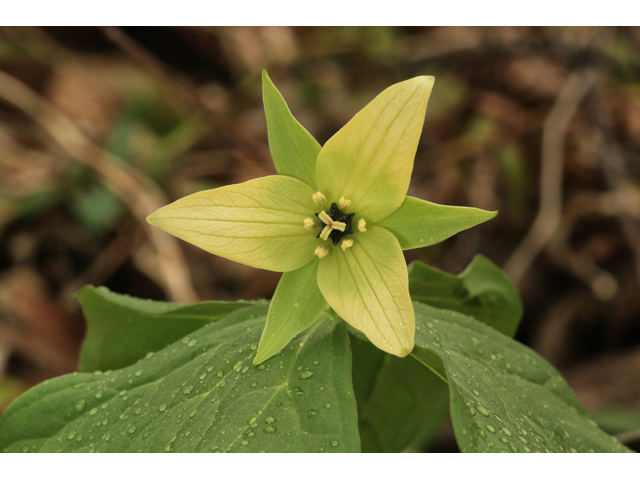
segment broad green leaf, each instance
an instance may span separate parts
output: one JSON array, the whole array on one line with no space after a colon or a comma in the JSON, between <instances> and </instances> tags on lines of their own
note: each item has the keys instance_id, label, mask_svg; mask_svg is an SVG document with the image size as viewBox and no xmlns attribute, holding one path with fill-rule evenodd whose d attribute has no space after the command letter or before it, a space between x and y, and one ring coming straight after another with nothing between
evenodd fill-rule
<instances>
[{"instance_id":1,"label":"broad green leaf","mask_svg":"<svg viewBox=\"0 0 640 480\"><path fill-rule=\"evenodd\" d=\"M316 180L318 189L326 196L329 202L337 202L343 196L352 202L352 208L357 214L356 220L361 217L369 223L377 223L401 206L407 192L413 167L413 163L423 125L426 107L435 79L429 76L421 76L394 85L386 89L355 116L323 146L316 163Z\"/></svg>"},{"instance_id":2,"label":"broad green leaf","mask_svg":"<svg viewBox=\"0 0 640 480\"><path fill-rule=\"evenodd\" d=\"M148 217L147 221L173 235L216 255L257 268L282 272L298 269L314 259L314 250L322 241L304 227L305 218L314 218L316 207L311 198L315 192L310 186L295 178L284 176L266 176L243 183L200 192L187 196L159 209Z\"/></svg>"},{"instance_id":3,"label":"broad green leaf","mask_svg":"<svg viewBox=\"0 0 640 480\"><path fill-rule=\"evenodd\" d=\"M624 452L628 450L614 438L601 431L587 414L566 382L554 368L533 351L478 321L456 312L441 310L416 302L414 306L416 317L416 347L411 355L449 382L451 415L458 444L462 452Z\"/></svg>"},{"instance_id":4,"label":"broad green leaf","mask_svg":"<svg viewBox=\"0 0 640 480\"><path fill-rule=\"evenodd\" d=\"M382 228L371 226L363 233L358 232L353 236L354 240L353 246L344 251L338 247L333 247L327 256L320 260L318 270L318 285L324 297L332 308L348 323L365 334L370 341L380 349L401 357L409 354L413 348L414 326L413 309L409 295L406 264L400 247L394 236Z\"/></svg>"},{"instance_id":5,"label":"broad green leaf","mask_svg":"<svg viewBox=\"0 0 640 480\"><path fill-rule=\"evenodd\" d=\"M473 317L494 328L504 334L512 337L516 331L522 316L522 306L518 291L501 269L481 255L477 255L464 271L457 276L451 275L420 262L413 262L408 266L409 278L409 287L412 299L436 307L459 312Z\"/></svg>"},{"instance_id":6,"label":"broad green leaf","mask_svg":"<svg viewBox=\"0 0 640 480\"><path fill-rule=\"evenodd\" d=\"M206 326L181 340L131 366L110 372L71 374L48 381L30 390L11 405L0 419L0 452L63 452L291 452L359 452L356 406L351 381L351 359L348 334L343 323L328 315L322 316L280 354L257 367L251 363L264 323L267 306L256 306L250 316L245 308Z\"/></svg>"},{"instance_id":7,"label":"broad green leaf","mask_svg":"<svg viewBox=\"0 0 640 480\"><path fill-rule=\"evenodd\" d=\"M377 224L387 229L397 237L403 250L418 248L435 244L443 241L457 233L470 228L493 218L497 215L497 211L491 212L475 208L440 205L413 197L407 196L400 207Z\"/></svg>"},{"instance_id":8,"label":"broad green leaf","mask_svg":"<svg viewBox=\"0 0 640 480\"><path fill-rule=\"evenodd\" d=\"M276 170L279 174L296 178L315 188L315 164L321 147L315 139L292 115L284 99L271 80L264 69L262 73L263 91L263 100L268 129L269 145L272 157Z\"/></svg>"},{"instance_id":9,"label":"broad green leaf","mask_svg":"<svg viewBox=\"0 0 640 480\"><path fill-rule=\"evenodd\" d=\"M317 272L319 259L315 259L300 269L284 273L277 287L270 305L265 328L262 335L254 363L259 364L283 349L291 340L295 336L310 326L318 317L327 304L317 285Z\"/></svg>"},{"instance_id":10,"label":"broad green leaf","mask_svg":"<svg viewBox=\"0 0 640 480\"><path fill-rule=\"evenodd\" d=\"M229 302L209 301L189 305L143 300L111 292L105 287L86 286L78 294L87 323L87 331L80 355L80 371L89 372L97 370L114 370L130 365L143 358L147 353L157 351L182 338L186 335L241 308L251 306L253 302Z\"/></svg>"},{"instance_id":11,"label":"broad green leaf","mask_svg":"<svg viewBox=\"0 0 640 480\"><path fill-rule=\"evenodd\" d=\"M420 449L437 434L448 411L448 385L412 357L400 358L385 353L367 342L352 337L354 390L358 407L358 419L363 452L400 452L409 449Z\"/></svg>"}]
</instances>

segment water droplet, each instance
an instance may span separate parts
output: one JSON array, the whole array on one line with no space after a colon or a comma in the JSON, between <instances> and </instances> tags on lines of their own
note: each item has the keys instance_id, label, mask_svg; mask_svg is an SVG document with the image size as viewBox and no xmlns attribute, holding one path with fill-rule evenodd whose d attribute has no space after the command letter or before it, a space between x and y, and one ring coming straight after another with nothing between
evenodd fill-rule
<instances>
[{"instance_id":1,"label":"water droplet","mask_svg":"<svg viewBox=\"0 0 640 480\"><path fill-rule=\"evenodd\" d=\"M154 352L148 352L145 357L147 359L149 359L153 357L154 356Z\"/></svg>"},{"instance_id":2,"label":"water droplet","mask_svg":"<svg viewBox=\"0 0 640 480\"><path fill-rule=\"evenodd\" d=\"M192 347L196 345L197 344L197 340L193 339L194 340L189 341L187 345L189 346L187 347Z\"/></svg>"},{"instance_id":3,"label":"water droplet","mask_svg":"<svg viewBox=\"0 0 640 480\"><path fill-rule=\"evenodd\" d=\"M165 404L163 404L158 407L158 408L160 412L164 412L167 408L167 405Z\"/></svg>"},{"instance_id":4,"label":"water droplet","mask_svg":"<svg viewBox=\"0 0 640 480\"><path fill-rule=\"evenodd\" d=\"M474 389L473 388L472 392L474 395L479 396L480 394L480 392Z\"/></svg>"},{"instance_id":5,"label":"water droplet","mask_svg":"<svg viewBox=\"0 0 640 480\"><path fill-rule=\"evenodd\" d=\"M299 378L305 380L303 379L307 379L313 376L314 374L314 372L310 371L306 371L302 373L301 373Z\"/></svg>"},{"instance_id":6,"label":"water droplet","mask_svg":"<svg viewBox=\"0 0 640 480\"><path fill-rule=\"evenodd\" d=\"M71 440L75 437L76 433L77 432L73 431L68 433L67 438L69 440Z\"/></svg>"},{"instance_id":7,"label":"water droplet","mask_svg":"<svg viewBox=\"0 0 640 480\"><path fill-rule=\"evenodd\" d=\"M481 405L477 405L476 408L476 410L480 413L485 416L489 416L490 414L489 410L485 407Z\"/></svg>"},{"instance_id":8,"label":"water droplet","mask_svg":"<svg viewBox=\"0 0 640 480\"><path fill-rule=\"evenodd\" d=\"M331 404L327 403L326 405L325 403L325 408L328 409L330 409L331 408Z\"/></svg>"},{"instance_id":9,"label":"water droplet","mask_svg":"<svg viewBox=\"0 0 640 480\"><path fill-rule=\"evenodd\" d=\"M274 433L276 430L277 429L273 426L270 425L266 427L262 430L266 433Z\"/></svg>"},{"instance_id":10,"label":"water droplet","mask_svg":"<svg viewBox=\"0 0 640 480\"><path fill-rule=\"evenodd\" d=\"M334 440L335 441L331 441L330 444L333 447L335 447L339 446L339 442Z\"/></svg>"},{"instance_id":11,"label":"water droplet","mask_svg":"<svg viewBox=\"0 0 640 480\"><path fill-rule=\"evenodd\" d=\"M255 388L257 385L257 383L253 382L255 383L251 383L250 386L251 388Z\"/></svg>"},{"instance_id":12,"label":"water droplet","mask_svg":"<svg viewBox=\"0 0 640 480\"><path fill-rule=\"evenodd\" d=\"M143 372L143 370L137 370L135 373L136 376L141 376Z\"/></svg>"},{"instance_id":13,"label":"water droplet","mask_svg":"<svg viewBox=\"0 0 640 480\"><path fill-rule=\"evenodd\" d=\"M265 369L265 365L264 364L260 364L258 367L258 370L263 370Z\"/></svg>"},{"instance_id":14,"label":"water droplet","mask_svg":"<svg viewBox=\"0 0 640 480\"><path fill-rule=\"evenodd\" d=\"M134 411L134 415L139 415L141 412L142 411L141 408L136 408Z\"/></svg>"},{"instance_id":15,"label":"water droplet","mask_svg":"<svg viewBox=\"0 0 640 480\"><path fill-rule=\"evenodd\" d=\"M307 413L307 418L312 418L317 415L317 414L316 410L312 409Z\"/></svg>"},{"instance_id":16,"label":"water droplet","mask_svg":"<svg viewBox=\"0 0 640 480\"><path fill-rule=\"evenodd\" d=\"M510 437L512 436L512 434L511 430L506 427L502 427L500 430L506 435Z\"/></svg>"},{"instance_id":17,"label":"water droplet","mask_svg":"<svg viewBox=\"0 0 640 480\"><path fill-rule=\"evenodd\" d=\"M193 390L193 386L188 386L183 390L183 394L186 395L190 394Z\"/></svg>"},{"instance_id":18,"label":"water droplet","mask_svg":"<svg viewBox=\"0 0 640 480\"><path fill-rule=\"evenodd\" d=\"M271 424L275 422L277 420L273 417L267 417L265 420L265 421L267 424Z\"/></svg>"},{"instance_id":19,"label":"water droplet","mask_svg":"<svg viewBox=\"0 0 640 480\"><path fill-rule=\"evenodd\" d=\"M79 412L83 410L86 404L85 400L83 399L82 399L78 401L75 406L75 409Z\"/></svg>"},{"instance_id":20,"label":"water droplet","mask_svg":"<svg viewBox=\"0 0 640 480\"><path fill-rule=\"evenodd\" d=\"M189 414L189 418L191 418L195 417L198 413L198 412L194 410L195 411L193 411Z\"/></svg>"},{"instance_id":21,"label":"water droplet","mask_svg":"<svg viewBox=\"0 0 640 480\"><path fill-rule=\"evenodd\" d=\"M485 425L486 430L492 433L494 433L496 432L495 428L491 425Z\"/></svg>"},{"instance_id":22,"label":"water droplet","mask_svg":"<svg viewBox=\"0 0 640 480\"><path fill-rule=\"evenodd\" d=\"M221 378L222 377L224 376L224 372L222 371L218 371L216 374L217 376Z\"/></svg>"},{"instance_id":23,"label":"water droplet","mask_svg":"<svg viewBox=\"0 0 640 480\"><path fill-rule=\"evenodd\" d=\"M246 366L242 368L241 373L246 373L249 369L250 367L248 366Z\"/></svg>"},{"instance_id":24,"label":"water droplet","mask_svg":"<svg viewBox=\"0 0 640 480\"><path fill-rule=\"evenodd\" d=\"M131 434L135 433L136 429L136 427L135 426L131 426L128 430L129 433Z\"/></svg>"},{"instance_id":25,"label":"water droplet","mask_svg":"<svg viewBox=\"0 0 640 480\"><path fill-rule=\"evenodd\" d=\"M103 391L97 391L94 396L96 397L94 398L101 398L103 395Z\"/></svg>"},{"instance_id":26,"label":"water droplet","mask_svg":"<svg viewBox=\"0 0 640 480\"><path fill-rule=\"evenodd\" d=\"M119 392L119 396L123 397L127 394L127 390L123 390Z\"/></svg>"},{"instance_id":27,"label":"water droplet","mask_svg":"<svg viewBox=\"0 0 640 480\"><path fill-rule=\"evenodd\" d=\"M297 302L295 302L294 305L295 308L298 308L299 307L299 303Z\"/></svg>"},{"instance_id":28,"label":"water droplet","mask_svg":"<svg viewBox=\"0 0 640 480\"><path fill-rule=\"evenodd\" d=\"M109 422L109 420L107 419L103 419L101 423L103 426L108 424Z\"/></svg>"},{"instance_id":29,"label":"water droplet","mask_svg":"<svg viewBox=\"0 0 640 480\"><path fill-rule=\"evenodd\" d=\"M98 412L98 408L92 408L89 413L89 415L93 416L94 415Z\"/></svg>"},{"instance_id":30,"label":"water droplet","mask_svg":"<svg viewBox=\"0 0 640 480\"><path fill-rule=\"evenodd\" d=\"M249 443L249 441L248 440L244 440L241 442L243 446L247 446Z\"/></svg>"}]
</instances>

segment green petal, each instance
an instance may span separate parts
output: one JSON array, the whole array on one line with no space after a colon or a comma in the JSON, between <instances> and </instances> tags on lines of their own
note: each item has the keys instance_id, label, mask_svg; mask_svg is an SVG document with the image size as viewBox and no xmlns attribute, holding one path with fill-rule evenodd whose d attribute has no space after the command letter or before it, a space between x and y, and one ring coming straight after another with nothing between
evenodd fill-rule
<instances>
[{"instance_id":1,"label":"green petal","mask_svg":"<svg viewBox=\"0 0 640 480\"><path fill-rule=\"evenodd\" d=\"M293 177L303 181L315 189L315 164L321 147L315 139L292 115L284 99L271 81L266 71L262 71L263 88L263 100L268 130L269 145L272 157L276 170L279 174Z\"/></svg>"},{"instance_id":2,"label":"green petal","mask_svg":"<svg viewBox=\"0 0 640 480\"><path fill-rule=\"evenodd\" d=\"M279 283L271 302L264 331L262 335L257 353L253 363L260 364L281 350L299 333L306 329L315 321L327 304L317 285L318 257L314 260L298 270L284 273Z\"/></svg>"},{"instance_id":3,"label":"green petal","mask_svg":"<svg viewBox=\"0 0 640 480\"><path fill-rule=\"evenodd\" d=\"M434 77L421 76L394 85L385 90L362 110L324 145L318 157L316 167L316 179L318 188L330 202L336 202L343 196L352 202L352 210L372 224L380 221L400 206L408 189L414 158L422 128L426 106L434 83Z\"/></svg>"},{"instance_id":4,"label":"green petal","mask_svg":"<svg viewBox=\"0 0 640 480\"><path fill-rule=\"evenodd\" d=\"M416 198L407 196L401 207L377 224L388 230L396 236L403 250L418 248L436 244L459 232L477 225L493 218L497 215L497 211L487 211L475 208L440 205Z\"/></svg>"},{"instance_id":5,"label":"green petal","mask_svg":"<svg viewBox=\"0 0 640 480\"><path fill-rule=\"evenodd\" d=\"M147 218L148 222L175 236L216 255L257 268L281 272L298 269L313 259L316 246L323 242L315 237L315 233L304 229L303 222L305 218L314 218L315 205L312 199L314 189L299 180L284 176L267 176L243 183L200 192L183 198L156 211Z\"/></svg>"},{"instance_id":6,"label":"green petal","mask_svg":"<svg viewBox=\"0 0 640 480\"><path fill-rule=\"evenodd\" d=\"M384 351L402 357L407 355L413 349L415 329L414 314L408 288L407 268L399 243L392 234L380 227L372 226L367 228L367 232L354 235L354 245L343 252L339 247L332 248L329 254L320 260L318 272L318 284L322 293L329 304L345 321L365 334L371 342Z\"/></svg>"}]
</instances>

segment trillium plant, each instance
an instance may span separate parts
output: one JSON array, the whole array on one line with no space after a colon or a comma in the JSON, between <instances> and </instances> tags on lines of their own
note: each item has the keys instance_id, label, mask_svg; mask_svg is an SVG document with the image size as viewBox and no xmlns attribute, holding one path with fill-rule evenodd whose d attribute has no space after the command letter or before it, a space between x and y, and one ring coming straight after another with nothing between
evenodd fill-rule
<instances>
[{"instance_id":1,"label":"trillium plant","mask_svg":"<svg viewBox=\"0 0 640 480\"><path fill-rule=\"evenodd\" d=\"M271 154L278 174L189 195L154 212L148 222L211 253L249 266L284 273L270 302L206 302L190 305L145 301L88 286L78 294L89 326L80 359L80 372L43 382L16 400L0 419L0 451L165 452L392 452L424 449L450 417L461 452L624 452L628 449L596 426L559 373L535 353L512 339L523 313L517 291L501 270L480 255L456 277L416 261L407 267L402 250L427 247L494 217L496 213L468 207L444 206L406 195L434 78L426 75L399 82L383 91L322 146L293 117L280 93L263 71L263 94Z\"/></svg>"}]
</instances>

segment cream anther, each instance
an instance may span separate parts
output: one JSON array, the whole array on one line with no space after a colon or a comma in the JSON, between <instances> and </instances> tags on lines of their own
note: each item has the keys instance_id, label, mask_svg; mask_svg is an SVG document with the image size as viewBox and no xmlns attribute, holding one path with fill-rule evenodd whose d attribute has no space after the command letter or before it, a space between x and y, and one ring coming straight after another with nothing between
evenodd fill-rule
<instances>
[{"instance_id":1,"label":"cream anther","mask_svg":"<svg viewBox=\"0 0 640 480\"><path fill-rule=\"evenodd\" d=\"M353 239L346 239L342 241L341 246L342 250L345 251L349 248L352 247L354 242Z\"/></svg>"},{"instance_id":2,"label":"cream anther","mask_svg":"<svg viewBox=\"0 0 640 480\"><path fill-rule=\"evenodd\" d=\"M313 219L311 218L305 218L303 222L304 228L310 231L313 231L316 227L316 225Z\"/></svg>"},{"instance_id":3,"label":"cream anther","mask_svg":"<svg viewBox=\"0 0 640 480\"><path fill-rule=\"evenodd\" d=\"M352 204L351 200L345 199L345 197L343 195L339 200L339 204L342 209L342 210L346 210L350 208Z\"/></svg>"},{"instance_id":4,"label":"cream anther","mask_svg":"<svg viewBox=\"0 0 640 480\"><path fill-rule=\"evenodd\" d=\"M314 252L314 254L318 256L319 258L323 258L325 256L329 253L329 249L327 245L326 244L322 244L322 245L317 246Z\"/></svg>"},{"instance_id":5,"label":"cream anther","mask_svg":"<svg viewBox=\"0 0 640 480\"><path fill-rule=\"evenodd\" d=\"M313 195L313 200L316 205L321 206L325 205L327 202L325 195L324 195L319 191L314 194Z\"/></svg>"}]
</instances>

